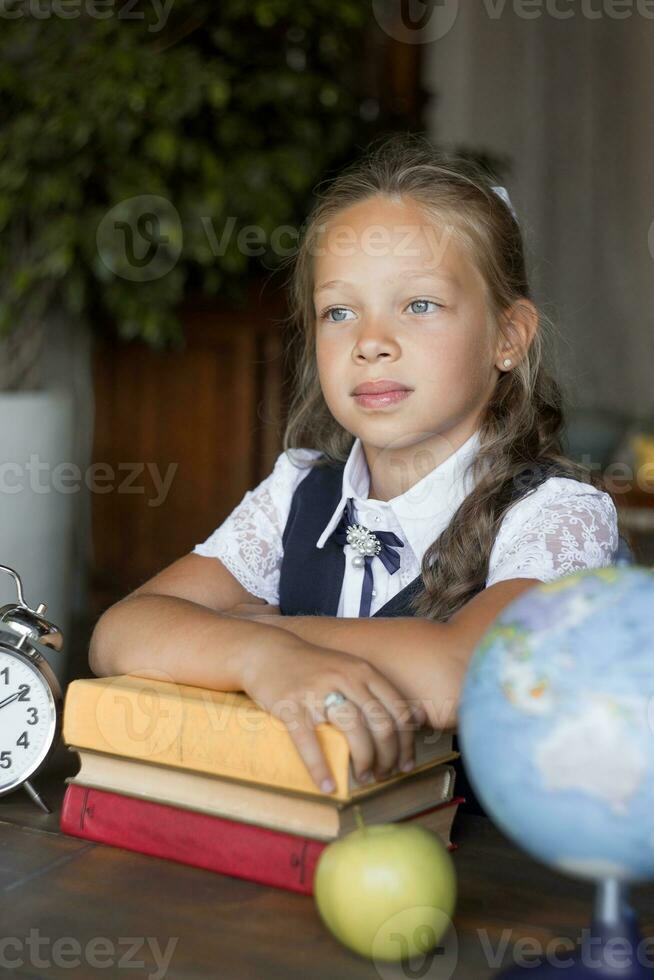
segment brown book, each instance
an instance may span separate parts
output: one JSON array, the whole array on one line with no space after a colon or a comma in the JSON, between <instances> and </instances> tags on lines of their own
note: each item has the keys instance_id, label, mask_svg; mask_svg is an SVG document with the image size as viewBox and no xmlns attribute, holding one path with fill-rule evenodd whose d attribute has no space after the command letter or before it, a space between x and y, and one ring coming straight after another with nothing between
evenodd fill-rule
<instances>
[{"instance_id":1,"label":"brown book","mask_svg":"<svg viewBox=\"0 0 654 980\"><path fill-rule=\"evenodd\" d=\"M435 808L430 809L409 817L403 818L402 823L420 825L436 834L449 849L455 849L459 846L451 841L452 826L460 803L465 802L464 797L458 796Z\"/></svg>"},{"instance_id":2,"label":"brown book","mask_svg":"<svg viewBox=\"0 0 654 980\"><path fill-rule=\"evenodd\" d=\"M320 799L311 794L291 793L272 787L264 787L242 780L230 779L81 748L68 746L79 754L81 765L79 772L65 782L123 794L325 841L341 837L357 827L353 808L358 804L364 823L380 823L397 821L451 801L454 793L455 769L449 764L437 763L394 780L386 780L370 785L368 792L354 801L346 802L325 794Z\"/></svg>"}]
</instances>

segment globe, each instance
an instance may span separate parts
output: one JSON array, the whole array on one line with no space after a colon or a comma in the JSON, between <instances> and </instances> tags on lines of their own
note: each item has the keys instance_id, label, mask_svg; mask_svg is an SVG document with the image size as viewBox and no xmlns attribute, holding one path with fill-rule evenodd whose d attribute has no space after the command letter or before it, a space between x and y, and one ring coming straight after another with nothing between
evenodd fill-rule
<instances>
[{"instance_id":1,"label":"globe","mask_svg":"<svg viewBox=\"0 0 654 980\"><path fill-rule=\"evenodd\" d=\"M654 877L654 584L654 573L645 567L634 565L585 570L533 588L505 607L478 644L469 663L460 699L458 730L462 760L471 783L484 808L501 830L534 857L565 874L588 879L633 882Z\"/></svg>"}]
</instances>

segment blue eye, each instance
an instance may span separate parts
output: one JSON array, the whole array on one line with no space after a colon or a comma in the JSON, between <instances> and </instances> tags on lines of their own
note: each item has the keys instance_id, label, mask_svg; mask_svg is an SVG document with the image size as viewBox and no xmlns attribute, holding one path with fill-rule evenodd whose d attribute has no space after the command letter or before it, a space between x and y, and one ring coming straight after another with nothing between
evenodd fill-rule
<instances>
[{"instance_id":1,"label":"blue eye","mask_svg":"<svg viewBox=\"0 0 654 980\"><path fill-rule=\"evenodd\" d=\"M324 311L321 315L321 319L327 319L330 313L335 312L347 312L347 308L341 307L333 307ZM343 320L331 320L328 322L346 322Z\"/></svg>"},{"instance_id":2,"label":"blue eye","mask_svg":"<svg viewBox=\"0 0 654 980\"><path fill-rule=\"evenodd\" d=\"M411 308L417 304L430 304L438 308L442 308L441 304L435 303L434 301L430 301L425 299L417 299L419 300L412 301L409 305ZM427 313L427 310L423 310L422 313Z\"/></svg>"},{"instance_id":3,"label":"blue eye","mask_svg":"<svg viewBox=\"0 0 654 980\"><path fill-rule=\"evenodd\" d=\"M335 306L324 311L321 315L321 320L328 320L328 322L338 323L347 322L343 319L330 319L329 315L332 313L352 312L347 309L349 308ZM412 301L407 308L408 309L418 304L430 304L438 309L442 309L444 305L425 299L420 299ZM424 315L435 311L425 310L420 311L413 311L419 313L419 315Z\"/></svg>"}]
</instances>

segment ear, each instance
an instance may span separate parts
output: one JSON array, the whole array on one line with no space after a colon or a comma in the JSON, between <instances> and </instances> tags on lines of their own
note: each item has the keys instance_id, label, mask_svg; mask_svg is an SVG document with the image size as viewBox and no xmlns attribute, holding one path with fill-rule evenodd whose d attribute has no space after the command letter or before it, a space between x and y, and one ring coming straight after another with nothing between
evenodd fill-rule
<instances>
[{"instance_id":1,"label":"ear","mask_svg":"<svg viewBox=\"0 0 654 980\"><path fill-rule=\"evenodd\" d=\"M528 351L538 327L539 317L537 309L531 301L523 297L504 312L503 321L500 325L500 333L496 356L496 366L501 371L507 371L515 367ZM504 364L505 359L510 360L511 364Z\"/></svg>"}]
</instances>

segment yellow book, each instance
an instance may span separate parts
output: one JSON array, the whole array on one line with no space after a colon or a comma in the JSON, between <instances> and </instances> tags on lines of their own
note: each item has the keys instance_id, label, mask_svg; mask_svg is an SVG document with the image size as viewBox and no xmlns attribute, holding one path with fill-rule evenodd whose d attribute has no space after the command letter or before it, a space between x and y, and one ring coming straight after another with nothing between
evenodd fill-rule
<instances>
[{"instance_id":1,"label":"yellow book","mask_svg":"<svg viewBox=\"0 0 654 980\"><path fill-rule=\"evenodd\" d=\"M76 679L70 683L65 694L62 736L66 744L121 756L274 787L302 794L324 796L314 783L284 721L262 708L244 692L226 692L126 674L109 677ZM405 778L405 774L397 774L377 783L359 783L352 770L349 744L346 734L332 724L320 723L314 729L336 784L332 799L348 800L365 795L375 788ZM452 756L452 732L438 732L427 725L414 732L415 773Z\"/></svg>"}]
</instances>

